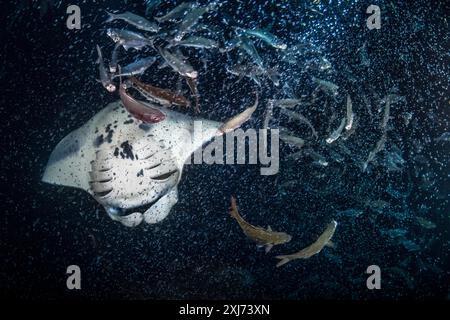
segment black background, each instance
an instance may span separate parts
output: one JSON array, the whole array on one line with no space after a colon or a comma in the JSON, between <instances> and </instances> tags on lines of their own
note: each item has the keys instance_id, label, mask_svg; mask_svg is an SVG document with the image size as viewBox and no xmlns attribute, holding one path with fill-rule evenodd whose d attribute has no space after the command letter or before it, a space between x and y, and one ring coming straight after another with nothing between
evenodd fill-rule
<instances>
[{"instance_id":1,"label":"black background","mask_svg":"<svg viewBox=\"0 0 450 320\"><path fill-rule=\"evenodd\" d=\"M292 35L311 32L308 28L316 26L315 35L327 50L331 61L338 71L334 81L350 92L354 86L371 87L382 95L396 83L407 100L407 107L417 119L412 130L399 133L406 141L428 141L422 154L440 159L445 165L443 170L430 163L431 170L436 172L438 182L428 191L415 188L409 202L412 211L426 204L436 216L437 228L430 231L414 227L412 232L417 237L436 238L426 250L412 254L398 246L388 245L378 230L391 227L391 222L366 216L351 224L343 221L336 234L336 260L324 254L276 270L273 255L293 251L309 243L318 235L340 204L344 205L353 185L362 182L382 188L388 178L375 171L368 175L357 173L346 176L345 189L329 197L314 197L298 189L283 197L278 193L276 177L260 177L258 166L187 166L179 190L181 199L169 217L161 224L128 229L110 220L100 206L83 191L43 184L40 180L49 154L64 136L84 123L104 106L119 97L107 93L95 80L97 76L95 44L100 44L107 53L113 46L105 34L105 10L145 12L143 1L98 1L94 4L81 3L82 30L66 30L66 1L42 15L33 1L19 1L0 13L2 23L0 119L1 150L2 262L0 285L2 297L26 299L229 299L364 299L447 298L450 284L448 270L449 230L448 201L432 197L440 192L448 196L448 145L434 145L431 140L448 130L449 56L448 25L444 18L450 10L444 2L402 3L394 13L386 2L381 2L383 25L380 31L369 32L365 26L367 3L325 5L326 15L311 18L302 2L251 2L240 4L229 0L221 9L248 25L271 26L273 33ZM199 88L203 95L202 116L212 119L225 119L252 102L253 83L244 80L224 94L222 84L231 79L223 71L226 60L223 56L213 62L201 80ZM247 240L227 213L229 194L237 194L242 212L255 224L275 226L294 235L294 240L284 248L277 248L267 255ZM412 288L398 275L386 273L382 291L368 291L365 285L367 265L376 264L383 268L393 267L409 255L439 267L442 272L431 272L413 262L408 271L414 281ZM82 291L66 290L66 267L72 264L79 265L82 271ZM366 40L369 44L373 65L368 72L358 72L356 51ZM174 88L177 78L167 70L149 73L146 80ZM336 17L342 27L332 32L326 27L329 16ZM280 89L264 87L262 100L280 95ZM160 7L160 15L175 5L169 1ZM415 164L410 155L406 170L413 171ZM357 81L352 83L345 72L349 68ZM259 108L254 118L261 119L264 108ZM445 55L434 47L436 43L447 51ZM406 52L408 60L399 59Z\"/></svg>"}]
</instances>

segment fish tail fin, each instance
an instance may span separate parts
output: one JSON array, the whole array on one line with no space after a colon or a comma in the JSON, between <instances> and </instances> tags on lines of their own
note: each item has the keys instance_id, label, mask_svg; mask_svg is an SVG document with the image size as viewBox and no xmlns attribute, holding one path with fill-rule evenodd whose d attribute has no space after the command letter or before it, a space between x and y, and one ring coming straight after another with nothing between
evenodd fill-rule
<instances>
[{"instance_id":1,"label":"fish tail fin","mask_svg":"<svg viewBox=\"0 0 450 320\"><path fill-rule=\"evenodd\" d=\"M116 15L107 11L105 11L108 15L108 17L106 21L105 19L105 23L107 23L111 22L116 19Z\"/></svg>"},{"instance_id":2,"label":"fish tail fin","mask_svg":"<svg viewBox=\"0 0 450 320\"><path fill-rule=\"evenodd\" d=\"M233 196L231 196L231 202L230 211L230 215L234 218L238 218L238 214L236 202L236 198Z\"/></svg>"},{"instance_id":3,"label":"fish tail fin","mask_svg":"<svg viewBox=\"0 0 450 320\"><path fill-rule=\"evenodd\" d=\"M255 97L255 102L252 108L256 110L257 107L259 102L259 95L257 90L254 91Z\"/></svg>"},{"instance_id":4,"label":"fish tail fin","mask_svg":"<svg viewBox=\"0 0 450 320\"><path fill-rule=\"evenodd\" d=\"M265 247L265 252L266 254L272 249L274 245L272 244L266 244Z\"/></svg>"},{"instance_id":5,"label":"fish tail fin","mask_svg":"<svg viewBox=\"0 0 450 320\"><path fill-rule=\"evenodd\" d=\"M290 257L286 255L281 255L274 257L281 260L282 261L279 261L276 265L276 267L279 267L289 262L290 261L291 261Z\"/></svg>"},{"instance_id":6,"label":"fish tail fin","mask_svg":"<svg viewBox=\"0 0 450 320\"><path fill-rule=\"evenodd\" d=\"M102 62L102 54L101 49L98 44L97 46L96 44L97 54L98 52L98 57L96 61L97 65L98 64Z\"/></svg>"},{"instance_id":7,"label":"fish tail fin","mask_svg":"<svg viewBox=\"0 0 450 320\"><path fill-rule=\"evenodd\" d=\"M195 111L196 113L200 113L200 110L199 97L197 94L195 97Z\"/></svg>"},{"instance_id":8,"label":"fish tail fin","mask_svg":"<svg viewBox=\"0 0 450 320\"><path fill-rule=\"evenodd\" d=\"M330 240L324 245L331 248L336 249L336 244Z\"/></svg>"},{"instance_id":9,"label":"fish tail fin","mask_svg":"<svg viewBox=\"0 0 450 320\"><path fill-rule=\"evenodd\" d=\"M119 65L117 65L119 74L119 85L121 89L122 87L122 77L121 66Z\"/></svg>"}]
</instances>

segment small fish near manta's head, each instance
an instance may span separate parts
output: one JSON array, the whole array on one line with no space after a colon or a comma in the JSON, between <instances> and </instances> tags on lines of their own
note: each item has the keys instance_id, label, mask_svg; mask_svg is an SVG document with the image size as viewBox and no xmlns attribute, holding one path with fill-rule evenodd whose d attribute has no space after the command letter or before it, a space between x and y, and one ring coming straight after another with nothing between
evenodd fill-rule
<instances>
[{"instance_id":1,"label":"small fish near manta's head","mask_svg":"<svg viewBox=\"0 0 450 320\"><path fill-rule=\"evenodd\" d=\"M195 71L189 72L188 73L187 71L186 76L192 79L196 79L198 76L198 72L194 70Z\"/></svg>"},{"instance_id":2,"label":"small fish near manta's head","mask_svg":"<svg viewBox=\"0 0 450 320\"><path fill-rule=\"evenodd\" d=\"M111 93L116 91L116 86L114 84L110 83L105 86L105 87L107 91Z\"/></svg>"},{"instance_id":3,"label":"small fish near manta's head","mask_svg":"<svg viewBox=\"0 0 450 320\"><path fill-rule=\"evenodd\" d=\"M110 28L108 28L106 33L107 33L108 36L116 43L120 41L120 37L118 33L112 29Z\"/></svg>"}]
</instances>

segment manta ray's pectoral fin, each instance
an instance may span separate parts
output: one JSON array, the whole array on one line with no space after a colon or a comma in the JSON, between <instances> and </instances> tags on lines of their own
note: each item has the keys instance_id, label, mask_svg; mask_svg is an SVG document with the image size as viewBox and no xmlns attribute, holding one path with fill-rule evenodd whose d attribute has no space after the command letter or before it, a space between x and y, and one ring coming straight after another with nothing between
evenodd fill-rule
<instances>
[{"instance_id":1,"label":"manta ray's pectoral fin","mask_svg":"<svg viewBox=\"0 0 450 320\"><path fill-rule=\"evenodd\" d=\"M144 214L144 218L146 223L152 224L157 223L161 221L166 218L170 211L172 207L176 204L178 200L178 196L177 187L175 187L163 196L148 209Z\"/></svg>"},{"instance_id":2,"label":"manta ray's pectoral fin","mask_svg":"<svg viewBox=\"0 0 450 320\"><path fill-rule=\"evenodd\" d=\"M143 218L143 214L138 212L135 212L124 216L120 215L121 211L115 208L110 207L106 207L108 208L105 208L108 214L112 220L120 222L124 225L128 227L134 227L138 225L142 222Z\"/></svg>"}]
</instances>

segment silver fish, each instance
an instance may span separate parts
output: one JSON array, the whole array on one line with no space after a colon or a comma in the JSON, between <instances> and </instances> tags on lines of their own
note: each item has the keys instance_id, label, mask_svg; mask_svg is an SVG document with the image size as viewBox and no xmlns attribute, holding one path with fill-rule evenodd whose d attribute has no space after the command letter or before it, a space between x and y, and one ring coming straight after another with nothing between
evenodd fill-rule
<instances>
[{"instance_id":1,"label":"silver fish","mask_svg":"<svg viewBox=\"0 0 450 320\"><path fill-rule=\"evenodd\" d=\"M271 69L267 70L267 71L260 67L256 65L250 64L244 64L240 65L236 65L229 67L228 65L225 70L229 73L239 77L238 83L245 77L247 77L254 81L258 86L261 86L261 81L259 77L266 76L273 81L276 86L280 85L279 84L279 80L275 71Z\"/></svg>"},{"instance_id":2,"label":"silver fish","mask_svg":"<svg viewBox=\"0 0 450 320\"><path fill-rule=\"evenodd\" d=\"M246 35L256 37L262 40L271 46L278 49L285 50L287 47L287 45L274 35L265 30L261 29L243 29L239 28L238 30L241 32L245 33Z\"/></svg>"},{"instance_id":3,"label":"silver fish","mask_svg":"<svg viewBox=\"0 0 450 320\"><path fill-rule=\"evenodd\" d=\"M332 66L329 60L324 57L320 57L319 62L319 69L320 71L324 71L328 70L332 68Z\"/></svg>"},{"instance_id":4,"label":"silver fish","mask_svg":"<svg viewBox=\"0 0 450 320\"><path fill-rule=\"evenodd\" d=\"M245 122L249 120L256 109L258 105L259 101L259 97L257 93L255 91L256 97L255 102L253 106L246 109L244 111L237 115L229 119L225 122L223 123L221 127L219 127L217 134L218 135L224 134L232 131L238 128Z\"/></svg>"},{"instance_id":5,"label":"silver fish","mask_svg":"<svg viewBox=\"0 0 450 320\"><path fill-rule=\"evenodd\" d=\"M190 32L193 33L202 32L209 36L211 35L215 35L222 34L223 29L215 25L208 24L204 23L197 23L195 26L190 29Z\"/></svg>"},{"instance_id":6,"label":"silver fish","mask_svg":"<svg viewBox=\"0 0 450 320\"><path fill-rule=\"evenodd\" d=\"M300 149L304 146L305 142L305 140L301 138L295 136L283 134L280 134L280 139L281 139L285 142L290 145L292 145Z\"/></svg>"},{"instance_id":7,"label":"silver fish","mask_svg":"<svg viewBox=\"0 0 450 320\"><path fill-rule=\"evenodd\" d=\"M114 28L108 28L107 31L107 35L118 45L124 47L125 50L132 48L139 50L146 46L153 46L153 40L149 39L138 33L127 30L116 29Z\"/></svg>"},{"instance_id":8,"label":"silver fish","mask_svg":"<svg viewBox=\"0 0 450 320\"><path fill-rule=\"evenodd\" d=\"M181 75L184 76L194 79L198 77L198 72L193 69L193 67L182 59L171 53L166 49L164 48L158 48L159 51L161 55L170 67Z\"/></svg>"},{"instance_id":9,"label":"silver fish","mask_svg":"<svg viewBox=\"0 0 450 320\"><path fill-rule=\"evenodd\" d=\"M154 10L160 5L162 1L160 0L145 0L146 11L145 12L146 15L152 15Z\"/></svg>"},{"instance_id":10,"label":"silver fish","mask_svg":"<svg viewBox=\"0 0 450 320\"><path fill-rule=\"evenodd\" d=\"M345 116L344 118L342 118L341 122L338 128L334 131L332 133L326 140L326 143L330 144L337 140L340 137L343 130L345 126L346 120Z\"/></svg>"},{"instance_id":11,"label":"silver fish","mask_svg":"<svg viewBox=\"0 0 450 320\"><path fill-rule=\"evenodd\" d=\"M207 6L203 7L195 7L190 11L186 14L180 25L178 29L178 32L174 39L176 41L181 41L181 40L190 30L206 12L213 10L216 8L217 4L213 2Z\"/></svg>"},{"instance_id":12,"label":"silver fish","mask_svg":"<svg viewBox=\"0 0 450 320\"><path fill-rule=\"evenodd\" d=\"M284 99L273 100L275 105L276 106L280 108L289 108L287 109L293 108L299 105L304 104L304 100L303 99L299 99L288 98Z\"/></svg>"},{"instance_id":13,"label":"silver fish","mask_svg":"<svg viewBox=\"0 0 450 320\"><path fill-rule=\"evenodd\" d=\"M178 46L191 47L205 49L211 49L216 48L219 46L217 42L211 39L206 38L198 36L192 36L184 40L172 42L168 47Z\"/></svg>"},{"instance_id":14,"label":"silver fish","mask_svg":"<svg viewBox=\"0 0 450 320\"><path fill-rule=\"evenodd\" d=\"M362 167L363 171L364 172L365 172L368 166L368 164L374 160L377 153L378 153L384 149L387 138L387 135L385 131L377 143L374 149L370 152L368 157L366 161L364 162Z\"/></svg>"},{"instance_id":15,"label":"silver fish","mask_svg":"<svg viewBox=\"0 0 450 320\"><path fill-rule=\"evenodd\" d=\"M240 43L240 48L246 52L250 57L259 67L263 68L263 62L256 49L252 41L243 35L242 37L240 37L241 42Z\"/></svg>"},{"instance_id":16,"label":"silver fish","mask_svg":"<svg viewBox=\"0 0 450 320\"><path fill-rule=\"evenodd\" d=\"M131 76L138 75L143 73L156 61L156 57L147 57L135 61L129 64L122 68L120 74L117 74L113 76L113 78L123 76Z\"/></svg>"},{"instance_id":17,"label":"silver fish","mask_svg":"<svg viewBox=\"0 0 450 320\"><path fill-rule=\"evenodd\" d=\"M273 114L274 100L270 99L272 100L268 100L268 104L265 112L263 124L263 129L267 129L269 128L269 124L271 117L272 119Z\"/></svg>"},{"instance_id":18,"label":"silver fish","mask_svg":"<svg viewBox=\"0 0 450 320\"><path fill-rule=\"evenodd\" d=\"M107 11L108 17L106 21L104 22L108 23L111 22L115 20L122 20L132 25L141 30L147 31L150 32L158 32L159 28L157 24L153 22L151 22L146 19L145 18L127 11L123 13L119 14L114 14Z\"/></svg>"},{"instance_id":19,"label":"silver fish","mask_svg":"<svg viewBox=\"0 0 450 320\"><path fill-rule=\"evenodd\" d=\"M329 163L328 162L325 157L310 148L309 148L305 150L304 149L304 154L308 156L314 160L314 162L312 163L322 166L328 166Z\"/></svg>"},{"instance_id":20,"label":"silver fish","mask_svg":"<svg viewBox=\"0 0 450 320\"><path fill-rule=\"evenodd\" d=\"M363 94L361 95L367 110L368 114L372 117L373 115L372 110L371 103L365 94Z\"/></svg>"},{"instance_id":21,"label":"silver fish","mask_svg":"<svg viewBox=\"0 0 450 320\"><path fill-rule=\"evenodd\" d=\"M384 103L385 105L383 117L381 125L382 130L387 130L387 125L390 118L390 109L391 105L396 103L398 102L405 101L405 99L403 96L399 96L395 94L389 94L381 100L381 103Z\"/></svg>"},{"instance_id":22,"label":"silver fish","mask_svg":"<svg viewBox=\"0 0 450 320\"><path fill-rule=\"evenodd\" d=\"M165 15L160 17L155 17L155 20L159 22L159 23L177 19L185 16L189 10L190 10L198 6L198 4L194 2L183 2Z\"/></svg>"},{"instance_id":23,"label":"silver fish","mask_svg":"<svg viewBox=\"0 0 450 320\"><path fill-rule=\"evenodd\" d=\"M337 225L336 221L333 220L328 224L326 229L314 243L296 253L287 255L280 255L275 257L280 260L276 266L279 267L293 260L298 259L307 259L316 254L320 253L322 249L326 246L333 246L331 239L335 232Z\"/></svg>"},{"instance_id":24,"label":"silver fish","mask_svg":"<svg viewBox=\"0 0 450 320\"><path fill-rule=\"evenodd\" d=\"M266 73L266 74L276 87L278 87L280 84L280 74L277 69L273 68L269 68Z\"/></svg>"},{"instance_id":25,"label":"silver fish","mask_svg":"<svg viewBox=\"0 0 450 320\"><path fill-rule=\"evenodd\" d=\"M318 84L320 88L321 88L327 92L328 92L333 96L337 96L338 94L338 92L339 86L329 81L319 79L315 77L312 77L312 80Z\"/></svg>"},{"instance_id":26,"label":"silver fish","mask_svg":"<svg viewBox=\"0 0 450 320\"><path fill-rule=\"evenodd\" d=\"M109 67L111 73L113 73L117 72L118 60L118 51L120 47L120 45L116 44L113 50L111 60Z\"/></svg>"},{"instance_id":27,"label":"silver fish","mask_svg":"<svg viewBox=\"0 0 450 320\"><path fill-rule=\"evenodd\" d=\"M116 86L112 83L111 79L111 75L108 72L105 66L103 59L102 53L100 48L97 44L96 48L97 48L98 57L97 62L99 65L100 82L101 82L105 89L109 92L113 92L116 90Z\"/></svg>"},{"instance_id":28,"label":"silver fish","mask_svg":"<svg viewBox=\"0 0 450 320\"><path fill-rule=\"evenodd\" d=\"M219 52L223 53L228 52L232 50L238 46L241 42L240 38L235 38L228 40L224 43L224 47L219 49Z\"/></svg>"},{"instance_id":29,"label":"silver fish","mask_svg":"<svg viewBox=\"0 0 450 320\"><path fill-rule=\"evenodd\" d=\"M352 129L354 118L354 114L352 111L352 102L350 96L351 95L347 95L347 116L345 130L349 130Z\"/></svg>"},{"instance_id":30,"label":"silver fish","mask_svg":"<svg viewBox=\"0 0 450 320\"><path fill-rule=\"evenodd\" d=\"M391 103L390 99L390 95L388 95L383 99L385 104L385 105L383 117L381 124L381 128L384 130L386 130L388 121L389 121L390 115L390 107Z\"/></svg>"},{"instance_id":31,"label":"silver fish","mask_svg":"<svg viewBox=\"0 0 450 320\"><path fill-rule=\"evenodd\" d=\"M270 68L266 70L256 65L250 64L243 64L241 65L227 66L225 70L229 73L239 77L238 82L245 77L252 79L258 86L261 86L261 82L260 77L265 76L271 80L275 86L279 86L280 84L279 74L276 68Z\"/></svg>"},{"instance_id":32,"label":"silver fish","mask_svg":"<svg viewBox=\"0 0 450 320\"><path fill-rule=\"evenodd\" d=\"M309 120L301 114L296 112L291 111L287 109L281 109L281 112L286 115L293 119L297 120L305 124L311 129L313 135L317 140L318 136L317 132Z\"/></svg>"}]
</instances>

